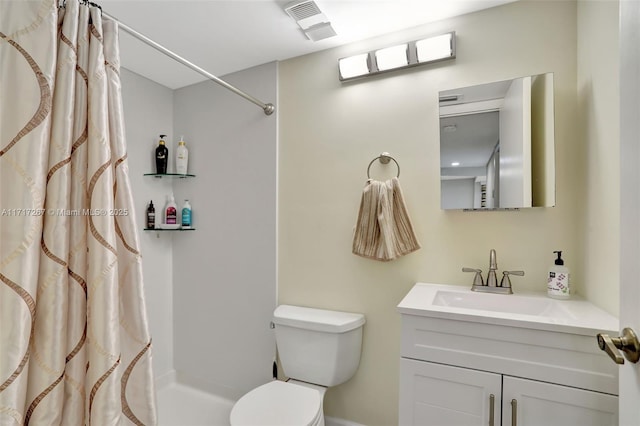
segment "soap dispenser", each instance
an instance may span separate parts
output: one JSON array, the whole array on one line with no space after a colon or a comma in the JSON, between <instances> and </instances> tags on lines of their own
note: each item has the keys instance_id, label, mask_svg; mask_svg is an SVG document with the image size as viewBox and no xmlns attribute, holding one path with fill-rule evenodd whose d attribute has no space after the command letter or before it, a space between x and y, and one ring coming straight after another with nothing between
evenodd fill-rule
<instances>
[{"instance_id":1,"label":"soap dispenser","mask_svg":"<svg viewBox=\"0 0 640 426\"><path fill-rule=\"evenodd\" d=\"M176 150L176 173L184 175L187 174L188 158L188 150L185 142L182 135Z\"/></svg>"},{"instance_id":2,"label":"soap dispenser","mask_svg":"<svg viewBox=\"0 0 640 426\"><path fill-rule=\"evenodd\" d=\"M561 299L568 299L570 296L570 276L569 269L564 266L564 261L562 258L562 251L555 251L553 252L558 255L548 273L547 291L549 297Z\"/></svg>"},{"instance_id":3,"label":"soap dispenser","mask_svg":"<svg viewBox=\"0 0 640 426\"><path fill-rule=\"evenodd\" d=\"M155 151L156 171L157 174L167 174L168 154L168 149L163 138L167 135L160 135L160 139L157 147Z\"/></svg>"}]
</instances>

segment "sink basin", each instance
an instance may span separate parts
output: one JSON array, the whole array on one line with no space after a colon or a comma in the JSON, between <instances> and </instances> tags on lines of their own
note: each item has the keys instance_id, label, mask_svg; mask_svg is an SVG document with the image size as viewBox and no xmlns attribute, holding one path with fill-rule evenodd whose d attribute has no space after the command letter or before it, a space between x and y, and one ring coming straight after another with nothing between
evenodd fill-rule
<instances>
[{"instance_id":1,"label":"sink basin","mask_svg":"<svg viewBox=\"0 0 640 426\"><path fill-rule=\"evenodd\" d=\"M398 306L398 311L404 314L482 323L574 333L593 336L598 333L618 329L618 319L585 300L575 296L568 300L560 300L548 298L545 292L519 292L515 294L502 294L473 292L466 286L421 283L417 283L402 300Z\"/></svg>"},{"instance_id":2,"label":"sink basin","mask_svg":"<svg viewBox=\"0 0 640 426\"><path fill-rule=\"evenodd\" d=\"M456 291L438 290L433 299L433 305L469 309L527 315L543 316L553 318L565 318L569 319L573 317L558 301L553 299L527 296L507 295L498 294L478 293L470 291Z\"/></svg>"}]
</instances>

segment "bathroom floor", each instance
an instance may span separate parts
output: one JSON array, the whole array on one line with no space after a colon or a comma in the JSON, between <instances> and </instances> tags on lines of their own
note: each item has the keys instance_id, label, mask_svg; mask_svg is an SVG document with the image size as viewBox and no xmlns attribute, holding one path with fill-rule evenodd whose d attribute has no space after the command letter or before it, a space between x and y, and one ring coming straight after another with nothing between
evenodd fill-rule
<instances>
[{"instance_id":1,"label":"bathroom floor","mask_svg":"<svg viewBox=\"0 0 640 426\"><path fill-rule=\"evenodd\" d=\"M176 383L174 383L158 390L157 395L159 426L229 426L229 415L234 402Z\"/></svg>"}]
</instances>

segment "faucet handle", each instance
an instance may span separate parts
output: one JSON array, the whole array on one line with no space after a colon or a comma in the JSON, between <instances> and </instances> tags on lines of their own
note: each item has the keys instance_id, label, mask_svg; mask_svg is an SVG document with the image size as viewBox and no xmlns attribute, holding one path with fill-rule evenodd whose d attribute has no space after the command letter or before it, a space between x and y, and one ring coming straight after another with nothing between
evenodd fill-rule
<instances>
[{"instance_id":1,"label":"faucet handle","mask_svg":"<svg viewBox=\"0 0 640 426\"><path fill-rule=\"evenodd\" d=\"M505 287L509 288L511 287L511 283L509 275L524 276L526 272L522 271L503 271L503 275L502 279L500 283L500 287Z\"/></svg>"},{"instance_id":2,"label":"faucet handle","mask_svg":"<svg viewBox=\"0 0 640 426\"><path fill-rule=\"evenodd\" d=\"M484 286L484 282L481 274L483 270L473 268L463 267L461 272L473 272L477 275L474 276L473 285L475 287L480 286Z\"/></svg>"}]
</instances>

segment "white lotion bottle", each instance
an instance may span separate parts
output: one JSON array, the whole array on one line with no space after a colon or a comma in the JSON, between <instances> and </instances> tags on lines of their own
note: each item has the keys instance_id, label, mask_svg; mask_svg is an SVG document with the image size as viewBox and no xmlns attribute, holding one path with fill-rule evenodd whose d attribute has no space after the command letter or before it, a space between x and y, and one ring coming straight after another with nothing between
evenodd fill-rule
<instances>
[{"instance_id":1,"label":"white lotion bottle","mask_svg":"<svg viewBox=\"0 0 640 426\"><path fill-rule=\"evenodd\" d=\"M176 173L179 174L183 174L183 175L187 174L188 160L188 150L185 141L183 140L183 136L181 136L181 140L179 141L178 146L176 150Z\"/></svg>"},{"instance_id":2,"label":"white lotion bottle","mask_svg":"<svg viewBox=\"0 0 640 426\"><path fill-rule=\"evenodd\" d=\"M557 258L549 270L548 274L547 291L549 297L560 299L568 299L570 296L570 273L568 268L564 266L564 261L561 257L563 251L553 251L557 254Z\"/></svg>"}]
</instances>

